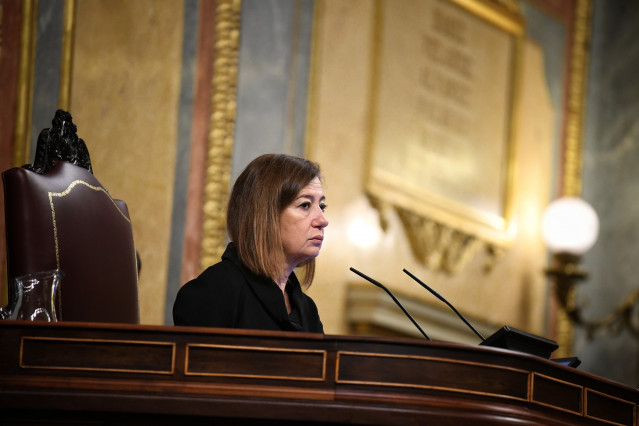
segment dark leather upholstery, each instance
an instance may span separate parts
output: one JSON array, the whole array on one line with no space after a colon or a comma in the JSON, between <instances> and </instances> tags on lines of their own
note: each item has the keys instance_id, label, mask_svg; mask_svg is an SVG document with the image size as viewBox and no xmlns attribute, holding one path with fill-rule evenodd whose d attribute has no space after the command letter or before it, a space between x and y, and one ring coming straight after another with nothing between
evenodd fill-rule
<instances>
[{"instance_id":1,"label":"dark leather upholstery","mask_svg":"<svg viewBox=\"0 0 639 426\"><path fill-rule=\"evenodd\" d=\"M61 313L63 321L139 323L139 307L137 277L137 264L132 229L126 204L122 201L113 199L91 173L83 168L64 161L58 161L50 171L42 175L24 168L13 168L1 174L4 181L8 279L34 272L59 268L65 273L61 286Z\"/></svg>"}]
</instances>

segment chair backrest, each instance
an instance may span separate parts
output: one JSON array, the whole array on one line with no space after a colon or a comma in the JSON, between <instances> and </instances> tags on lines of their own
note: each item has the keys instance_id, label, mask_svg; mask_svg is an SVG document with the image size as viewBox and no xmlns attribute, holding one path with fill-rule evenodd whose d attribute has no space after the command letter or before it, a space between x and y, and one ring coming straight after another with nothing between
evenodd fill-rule
<instances>
[{"instance_id":1,"label":"chair backrest","mask_svg":"<svg viewBox=\"0 0 639 426\"><path fill-rule=\"evenodd\" d=\"M139 323L139 307L137 277L137 262L130 217L125 203L120 200L114 200L90 171L85 168L58 159L42 174L35 172L33 167L12 168L1 175L4 183L7 256L7 268L9 280L22 275L53 269L61 269L64 274L61 286L61 315L63 321L109 322Z\"/></svg>"}]
</instances>

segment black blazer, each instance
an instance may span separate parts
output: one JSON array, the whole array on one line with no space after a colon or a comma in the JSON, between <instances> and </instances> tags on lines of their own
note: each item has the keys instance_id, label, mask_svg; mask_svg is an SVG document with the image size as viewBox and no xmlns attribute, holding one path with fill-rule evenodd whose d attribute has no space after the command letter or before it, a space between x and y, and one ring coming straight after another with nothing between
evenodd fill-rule
<instances>
[{"instance_id":1,"label":"black blazer","mask_svg":"<svg viewBox=\"0 0 639 426\"><path fill-rule=\"evenodd\" d=\"M231 242L222 256L222 261L206 269L201 275L185 284L179 291L173 306L173 319L175 325L194 326L312 332L323 333L323 326L320 320L316 305L310 297L304 294L294 273L289 277L286 287L293 312L289 317L281 290L272 279L254 274L240 262L235 246Z\"/></svg>"}]
</instances>

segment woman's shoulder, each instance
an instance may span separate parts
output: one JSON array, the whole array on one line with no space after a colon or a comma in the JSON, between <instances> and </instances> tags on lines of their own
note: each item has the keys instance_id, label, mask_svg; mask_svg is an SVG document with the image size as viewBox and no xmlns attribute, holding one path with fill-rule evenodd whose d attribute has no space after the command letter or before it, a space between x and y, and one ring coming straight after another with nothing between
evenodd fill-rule
<instances>
[{"instance_id":1,"label":"woman's shoulder","mask_svg":"<svg viewBox=\"0 0 639 426\"><path fill-rule=\"evenodd\" d=\"M223 327L233 327L238 303L245 293L243 276L234 262L222 261L209 267L198 276L184 284L179 290L176 296L173 307L173 317L175 325L193 325Z\"/></svg>"},{"instance_id":2,"label":"woman's shoulder","mask_svg":"<svg viewBox=\"0 0 639 426\"><path fill-rule=\"evenodd\" d=\"M244 281L243 276L240 270L239 266L229 261L223 260L205 269L200 275L184 284L180 291L199 290L207 289L213 291L231 290L236 287Z\"/></svg>"},{"instance_id":3,"label":"woman's shoulder","mask_svg":"<svg viewBox=\"0 0 639 426\"><path fill-rule=\"evenodd\" d=\"M243 297L244 291L244 281L242 275L237 266L230 262L222 261L209 267L198 276L182 285L178 291L173 306L174 324L179 325L229 326L228 321L234 317L233 310L237 304L237 300Z\"/></svg>"}]
</instances>

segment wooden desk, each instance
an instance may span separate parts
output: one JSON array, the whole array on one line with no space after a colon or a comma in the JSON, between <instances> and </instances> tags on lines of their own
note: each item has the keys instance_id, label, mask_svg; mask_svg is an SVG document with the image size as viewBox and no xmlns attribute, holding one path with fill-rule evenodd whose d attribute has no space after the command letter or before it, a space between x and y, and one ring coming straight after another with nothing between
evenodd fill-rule
<instances>
[{"instance_id":1,"label":"wooden desk","mask_svg":"<svg viewBox=\"0 0 639 426\"><path fill-rule=\"evenodd\" d=\"M198 328L74 323L35 323L0 320L0 424L200 424L366 424L385 425L458 424L636 425L639 390L536 357L495 348L418 340Z\"/></svg>"}]
</instances>

